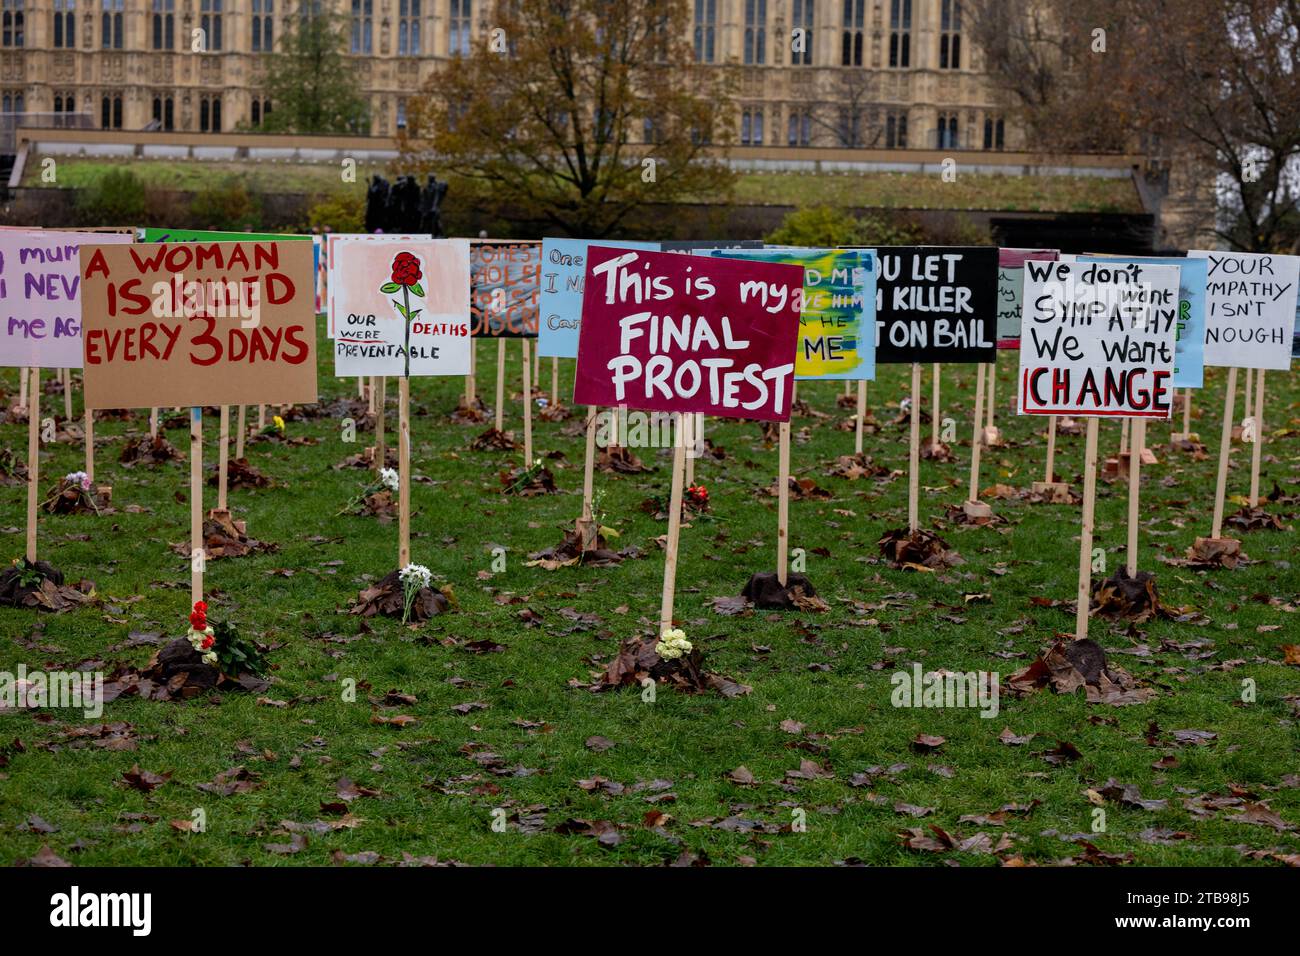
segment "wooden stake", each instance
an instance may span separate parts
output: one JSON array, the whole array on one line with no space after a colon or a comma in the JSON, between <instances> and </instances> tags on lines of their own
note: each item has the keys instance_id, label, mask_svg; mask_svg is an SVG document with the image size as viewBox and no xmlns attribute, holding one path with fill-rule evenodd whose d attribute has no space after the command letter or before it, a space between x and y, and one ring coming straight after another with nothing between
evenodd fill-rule
<instances>
[{"instance_id":1,"label":"wooden stake","mask_svg":"<svg viewBox=\"0 0 1300 956\"><path fill-rule=\"evenodd\" d=\"M218 493L217 510L227 512L228 488L229 428L230 422L229 406L223 404L220 408L219 429L218 460Z\"/></svg>"},{"instance_id":2,"label":"wooden stake","mask_svg":"<svg viewBox=\"0 0 1300 956\"><path fill-rule=\"evenodd\" d=\"M159 407L152 407L150 413L150 438L156 438L158 434L159 424Z\"/></svg>"},{"instance_id":3,"label":"wooden stake","mask_svg":"<svg viewBox=\"0 0 1300 956\"><path fill-rule=\"evenodd\" d=\"M1129 442L1130 426L1130 419L1125 418L1121 420L1121 430L1119 454L1123 455L1129 452L1130 448Z\"/></svg>"},{"instance_id":4,"label":"wooden stake","mask_svg":"<svg viewBox=\"0 0 1300 956\"><path fill-rule=\"evenodd\" d=\"M597 406L589 406L587 410L582 512L577 527L582 552L595 549L598 532L593 519L593 506L594 461L598 412Z\"/></svg>"},{"instance_id":5,"label":"wooden stake","mask_svg":"<svg viewBox=\"0 0 1300 956\"><path fill-rule=\"evenodd\" d=\"M932 446L937 446L939 442L940 397L941 363L934 363L932 369L932 400L931 404L932 430L931 438Z\"/></svg>"},{"instance_id":6,"label":"wooden stake","mask_svg":"<svg viewBox=\"0 0 1300 956\"><path fill-rule=\"evenodd\" d=\"M203 578L206 558L202 528L203 524L202 507L203 501L202 450L202 406L196 406L191 408L191 445L190 452L191 474L190 490L191 518L191 604L203 600L204 586Z\"/></svg>"},{"instance_id":7,"label":"wooden stake","mask_svg":"<svg viewBox=\"0 0 1300 956\"><path fill-rule=\"evenodd\" d=\"M1078 584L1075 640L1087 639L1091 589L1091 562L1096 494L1096 477L1098 430L1098 418L1089 416L1086 428L1084 487L1080 541L1080 558Z\"/></svg>"},{"instance_id":8,"label":"wooden stake","mask_svg":"<svg viewBox=\"0 0 1300 956\"><path fill-rule=\"evenodd\" d=\"M265 429L266 425L265 416L266 406L259 404L258 407L258 422L257 427L259 433Z\"/></svg>"},{"instance_id":9,"label":"wooden stake","mask_svg":"<svg viewBox=\"0 0 1300 956\"><path fill-rule=\"evenodd\" d=\"M374 458L375 470L377 474L385 467L386 452L385 437L386 405L386 377L381 375L378 379L378 400L376 414L376 431L375 454Z\"/></svg>"},{"instance_id":10,"label":"wooden stake","mask_svg":"<svg viewBox=\"0 0 1300 956\"><path fill-rule=\"evenodd\" d=\"M376 401L375 376L366 376L366 394L368 410L372 418L376 415Z\"/></svg>"},{"instance_id":11,"label":"wooden stake","mask_svg":"<svg viewBox=\"0 0 1300 956\"><path fill-rule=\"evenodd\" d=\"M525 336L522 340L523 392L524 469L531 468L533 463L532 430L532 399L531 395L532 387L532 364L530 358L531 340Z\"/></svg>"},{"instance_id":12,"label":"wooden stake","mask_svg":"<svg viewBox=\"0 0 1300 956\"><path fill-rule=\"evenodd\" d=\"M558 380L559 376L558 357L552 355L551 364L551 377L550 400L550 405L554 406L558 404Z\"/></svg>"},{"instance_id":13,"label":"wooden stake","mask_svg":"<svg viewBox=\"0 0 1300 956\"><path fill-rule=\"evenodd\" d=\"M1139 520L1140 479L1142 451L1145 446L1145 419L1135 418L1132 425L1132 443L1129 459L1127 548L1126 546L1126 569L1130 580L1136 576Z\"/></svg>"},{"instance_id":14,"label":"wooden stake","mask_svg":"<svg viewBox=\"0 0 1300 956\"><path fill-rule=\"evenodd\" d=\"M498 338L497 342L498 346L496 389L495 424L496 431L501 431L503 427L504 403L505 390L504 386L506 363L506 344L504 338Z\"/></svg>"},{"instance_id":15,"label":"wooden stake","mask_svg":"<svg viewBox=\"0 0 1300 956\"><path fill-rule=\"evenodd\" d=\"M857 392L857 411L855 427L855 454L863 453L864 427L865 418L867 407L866 380L859 380Z\"/></svg>"},{"instance_id":16,"label":"wooden stake","mask_svg":"<svg viewBox=\"0 0 1300 956\"><path fill-rule=\"evenodd\" d=\"M64 401L65 422L71 423L73 409L71 378L71 369L65 368L61 370L62 378Z\"/></svg>"},{"instance_id":17,"label":"wooden stake","mask_svg":"<svg viewBox=\"0 0 1300 956\"><path fill-rule=\"evenodd\" d=\"M1245 371L1245 381L1243 403L1243 419L1252 417L1254 413L1253 401L1254 395L1254 369L1248 367Z\"/></svg>"},{"instance_id":18,"label":"wooden stake","mask_svg":"<svg viewBox=\"0 0 1300 956\"><path fill-rule=\"evenodd\" d=\"M1228 371L1222 427L1211 535L1211 539L1218 539L1221 533L1224 508L1226 481L1232 436L1235 392L1239 370L1235 367L1230 367Z\"/></svg>"},{"instance_id":19,"label":"wooden stake","mask_svg":"<svg viewBox=\"0 0 1300 956\"><path fill-rule=\"evenodd\" d=\"M788 420L779 423L778 527L777 534L777 575L779 584L783 587L787 585L788 571L788 540L790 425Z\"/></svg>"},{"instance_id":20,"label":"wooden stake","mask_svg":"<svg viewBox=\"0 0 1300 956\"><path fill-rule=\"evenodd\" d=\"M1048 421L1048 432L1046 465L1044 483L1054 483L1054 461L1056 448L1057 428L1057 416L1051 415Z\"/></svg>"},{"instance_id":21,"label":"wooden stake","mask_svg":"<svg viewBox=\"0 0 1300 956\"><path fill-rule=\"evenodd\" d=\"M26 371L30 377L27 408L29 420L28 437L28 482L26 548L26 560L30 564L37 560L36 524L37 520L40 422L40 367L32 367Z\"/></svg>"},{"instance_id":22,"label":"wooden stake","mask_svg":"<svg viewBox=\"0 0 1300 956\"><path fill-rule=\"evenodd\" d=\"M694 452L696 417L695 413L687 413L683 418L683 440L687 449L685 460L685 474L684 479L686 487L692 487L695 482L694 470L695 458Z\"/></svg>"},{"instance_id":23,"label":"wooden stake","mask_svg":"<svg viewBox=\"0 0 1300 956\"><path fill-rule=\"evenodd\" d=\"M981 424L984 414L985 371L982 364L977 369L977 378L973 425L970 474L969 478L968 501L973 503L979 501L979 472L984 429Z\"/></svg>"},{"instance_id":24,"label":"wooden stake","mask_svg":"<svg viewBox=\"0 0 1300 956\"><path fill-rule=\"evenodd\" d=\"M409 408L409 377L404 376L399 379L399 556L398 566L400 570L410 563L410 435Z\"/></svg>"},{"instance_id":25,"label":"wooden stake","mask_svg":"<svg viewBox=\"0 0 1300 956\"><path fill-rule=\"evenodd\" d=\"M1191 414L1192 404L1193 390L1189 388L1185 390L1185 398L1183 414L1183 426L1184 440L1190 433Z\"/></svg>"},{"instance_id":26,"label":"wooden stake","mask_svg":"<svg viewBox=\"0 0 1300 956\"><path fill-rule=\"evenodd\" d=\"M994 362L988 363L987 417L987 425L994 428L995 422L995 415L996 401L995 397L997 373L997 356L995 352Z\"/></svg>"},{"instance_id":27,"label":"wooden stake","mask_svg":"<svg viewBox=\"0 0 1300 956\"><path fill-rule=\"evenodd\" d=\"M19 397L18 408L27 409L27 401L30 372L29 367L20 367L19 372Z\"/></svg>"},{"instance_id":28,"label":"wooden stake","mask_svg":"<svg viewBox=\"0 0 1300 956\"><path fill-rule=\"evenodd\" d=\"M470 371L466 378L466 386L465 401L466 407L473 407L476 400L476 362L478 338L471 339L470 358Z\"/></svg>"},{"instance_id":29,"label":"wooden stake","mask_svg":"<svg viewBox=\"0 0 1300 956\"><path fill-rule=\"evenodd\" d=\"M1262 445L1264 441L1264 418L1263 413L1265 389L1265 369L1259 369L1256 376L1256 394L1254 404L1254 440L1252 450L1252 464L1250 488L1250 500L1252 508L1259 508L1259 492Z\"/></svg>"},{"instance_id":30,"label":"wooden stake","mask_svg":"<svg viewBox=\"0 0 1300 956\"><path fill-rule=\"evenodd\" d=\"M95 459L94 448L94 418L92 409L85 407L84 413L85 473L93 484Z\"/></svg>"},{"instance_id":31,"label":"wooden stake","mask_svg":"<svg viewBox=\"0 0 1300 956\"><path fill-rule=\"evenodd\" d=\"M669 524L667 536L660 620L660 634L672 628L676 570L678 559L678 549L680 533L685 447L681 437L681 414L675 414L677 439L674 444L669 511Z\"/></svg>"},{"instance_id":32,"label":"wooden stake","mask_svg":"<svg viewBox=\"0 0 1300 956\"><path fill-rule=\"evenodd\" d=\"M535 349L533 349L532 366L532 381L537 383L540 389L540 353Z\"/></svg>"},{"instance_id":33,"label":"wooden stake","mask_svg":"<svg viewBox=\"0 0 1300 956\"><path fill-rule=\"evenodd\" d=\"M913 363L911 373L910 459L909 463L908 520L909 533L915 534L919 526L919 474L920 396L921 372L919 363Z\"/></svg>"},{"instance_id":34,"label":"wooden stake","mask_svg":"<svg viewBox=\"0 0 1300 956\"><path fill-rule=\"evenodd\" d=\"M245 442L247 426L246 423L246 405L238 405L235 453L235 459L242 460L245 456Z\"/></svg>"}]
</instances>

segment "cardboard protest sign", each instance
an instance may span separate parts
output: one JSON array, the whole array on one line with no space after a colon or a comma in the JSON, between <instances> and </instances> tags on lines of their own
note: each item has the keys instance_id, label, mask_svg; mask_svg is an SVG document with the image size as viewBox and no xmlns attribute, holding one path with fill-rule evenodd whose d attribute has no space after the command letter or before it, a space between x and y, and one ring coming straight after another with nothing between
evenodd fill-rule
<instances>
[{"instance_id":1,"label":"cardboard protest sign","mask_svg":"<svg viewBox=\"0 0 1300 956\"><path fill-rule=\"evenodd\" d=\"M580 404L671 412L699 412L723 417L783 421L789 418L803 271L792 265L619 249L594 245L589 248L574 400Z\"/></svg>"},{"instance_id":2,"label":"cardboard protest sign","mask_svg":"<svg viewBox=\"0 0 1300 956\"><path fill-rule=\"evenodd\" d=\"M714 251L713 255L748 261L781 262L800 266L804 271L796 356L795 376L797 380L871 380L875 378L875 308L876 264L874 252L866 250L788 249Z\"/></svg>"},{"instance_id":3,"label":"cardboard protest sign","mask_svg":"<svg viewBox=\"0 0 1300 956\"><path fill-rule=\"evenodd\" d=\"M714 249L762 249L764 245L761 240L667 240L659 244L660 251L682 253L710 255Z\"/></svg>"},{"instance_id":4,"label":"cardboard protest sign","mask_svg":"<svg viewBox=\"0 0 1300 956\"><path fill-rule=\"evenodd\" d=\"M272 233L178 229L147 227L138 230L138 238L141 243L182 242L202 242L206 243L219 242L259 241L311 241L313 237L305 234L297 235L288 235Z\"/></svg>"},{"instance_id":5,"label":"cardboard protest sign","mask_svg":"<svg viewBox=\"0 0 1300 956\"><path fill-rule=\"evenodd\" d=\"M336 244L338 290L335 297L337 332L334 342L335 372L338 376L465 375L470 368L469 240L419 240L391 244L345 239Z\"/></svg>"},{"instance_id":6,"label":"cardboard protest sign","mask_svg":"<svg viewBox=\"0 0 1300 956\"><path fill-rule=\"evenodd\" d=\"M356 234L332 234L326 235L324 244L326 283L325 311L327 318L327 333L330 338L335 337L337 324L333 305L338 283L335 273L337 266L337 244L344 240L363 240L373 242L401 242L432 238L428 235L395 235L360 233Z\"/></svg>"},{"instance_id":7,"label":"cardboard protest sign","mask_svg":"<svg viewBox=\"0 0 1300 956\"><path fill-rule=\"evenodd\" d=\"M587 248L592 244L592 240L547 238L542 241L542 269L540 287L538 352L541 357L577 358ZM655 251L659 249L659 243L602 241L598 244L606 247Z\"/></svg>"},{"instance_id":8,"label":"cardboard protest sign","mask_svg":"<svg viewBox=\"0 0 1300 956\"><path fill-rule=\"evenodd\" d=\"M999 248L996 332L998 349L1018 349L1020 336L1023 280L1023 264L1028 259L1039 261L1050 261L1057 258L1057 250L1034 250L1010 248Z\"/></svg>"},{"instance_id":9,"label":"cardboard protest sign","mask_svg":"<svg viewBox=\"0 0 1300 956\"><path fill-rule=\"evenodd\" d=\"M1297 285L1300 278L1300 256L1191 250L1187 257L1208 259L1207 294L1204 365L1275 370L1287 370L1290 366L1290 341L1297 301Z\"/></svg>"},{"instance_id":10,"label":"cardboard protest sign","mask_svg":"<svg viewBox=\"0 0 1300 956\"><path fill-rule=\"evenodd\" d=\"M534 337L538 335L542 245L539 241L471 240L471 309L473 335L479 337L508 338Z\"/></svg>"},{"instance_id":11,"label":"cardboard protest sign","mask_svg":"<svg viewBox=\"0 0 1300 956\"><path fill-rule=\"evenodd\" d=\"M1194 258L1093 256L1078 256L1076 261L1083 263L1095 262L1126 263L1134 262L1146 265L1175 265L1180 269L1179 311L1176 329L1175 365L1173 384L1175 388L1201 388L1203 384L1205 327L1208 265L1206 260Z\"/></svg>"},{"instance_id":12,"label":"cardboard protest sign","mask_svg":"<svg viewBox=\"0 0 1300 956\"><path fill-rule=\"evenodd\" d=\"M1019 413L1026 414L1148 418L1168 418L1172 405L1175 331L1179 313L1179 274L1177 266L1130 263L1025 262L1024 308L1020 350Z\"/></svg>"},{"instance_id":13,"label":"cardboard protest sign","mask_svg":"<svg viewBox=\"0 0 1300 956\"><path fill-rule=\"evenodd\" d=\"M83 246L81 250L86 404L88 408L312 403L316 401L315 322L312 307L312 253L308 242L278 241Z\"/></svg>"},{"instance_id":14,"label":"cardboard protest sign","mask_svg":"<svg viewBox=\"0 0 1300 956\"><path fill-rule=\"evenodd\" d=\"M876 314L877 335L875 360L877 364L932 363L984 363L996 359L996 332L998 248L917 246L913 247L883 247L876 250L879 263Z\"/></svg>"},{"instance_id":15,"label":"cardboard protest sign","mask_svg":"<svg viewBox=\"0 0 1300 956\"><path fill-rule=\"evenodd\" d=\"M3 230L0 237L0 366L13 367L82 368L82 316L79 247L84 244L130 244L130 234L120 234L47 231Z\"/></svg>"}]
</instances>

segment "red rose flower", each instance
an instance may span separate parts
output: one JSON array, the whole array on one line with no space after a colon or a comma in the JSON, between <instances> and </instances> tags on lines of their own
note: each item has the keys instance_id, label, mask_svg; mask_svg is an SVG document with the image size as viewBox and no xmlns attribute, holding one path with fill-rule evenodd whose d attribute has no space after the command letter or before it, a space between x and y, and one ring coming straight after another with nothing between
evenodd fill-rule
<instances>
[{"instance_id":1,"label":"red rose flower","mask_svg":"<svg viewBox=\"0 0 1300 956\"><path fill-rule=\"evenodd\" d=\"M194 603L194 610L204 614L206 614L208 607L205 601L199 601Z\"/></svg>"},{"instance_id":2,"label":"red rose flower","mask_svg":"<svg viewBox=\"0 0 1300 956\"><path fill-rule=\"evenodd\" d=\"M189 618L191 625L194 630L201 631L206 628L206 617L201 613L197 611L191 613Z\"/></svg>"},{"instance_id":3,"label":"red rose flower","mask_svg":"<svg viewBox=\"0 0 1300 956\"><path fill-rule=\"evenodd\" d=\"M400 252L394 259L392 269L391 281L402 286L414 286L421 278L421 272L418 261L413 254L406 252Z\"/></svg>"},{"instance_id":4,"label":"red rose flower","mask_svg":"<svg viewBox=\"0 0 1300 956\"><path fill-rule=\"evenodd\" d=\"M216 640L210 636L204 639L201 643L202 650L208 650L212 647Z\"/></svg>"}]
</instances>

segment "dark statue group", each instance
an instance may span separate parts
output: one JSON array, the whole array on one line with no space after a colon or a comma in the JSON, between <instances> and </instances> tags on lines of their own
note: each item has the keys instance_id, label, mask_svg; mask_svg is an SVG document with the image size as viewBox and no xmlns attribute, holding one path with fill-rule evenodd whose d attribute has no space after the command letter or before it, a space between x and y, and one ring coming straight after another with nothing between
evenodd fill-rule
<instances>
[{"instance_id":1,"label":"dark statue group","mask_svg":"<svg viewBox=\"0 0 1300 956\"><path fill-rule=\"evenodd\" d=\"M440 208L448 187L448 183L439 181L430 173L423 187L418 186L415 176L406 175L398 176L393 184L379 175L373 176L367 191L365 218L365 230L370 233L419 234L440 238L444 236L441 223Z\"/></svg>"}]
</instances>

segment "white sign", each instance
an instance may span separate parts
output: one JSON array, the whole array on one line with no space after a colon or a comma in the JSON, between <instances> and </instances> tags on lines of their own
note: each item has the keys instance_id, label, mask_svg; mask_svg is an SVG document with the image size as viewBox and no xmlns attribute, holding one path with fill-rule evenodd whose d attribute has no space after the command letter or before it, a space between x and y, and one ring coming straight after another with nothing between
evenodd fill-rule
<instances>
[{"instance_id":1,"label":"white sign","mask_svg":"<svg viewBox=\"0 0 1300 956\"><path fill-rule=\"evenodd\" d=\"M1179 266L1168 265L1044 262L1025 261L1020 349L1019 406L1020 414L1168 418L1172 407L1176 331L1179 313Z\"/></svg>"},{"instance_id":2,"label":"white sign","mask_svg":"<svg viewBox=\"0 0 1300 956\"><path fill-rule=\"evenodd\" d=\"M1290 369L1292 335L1296 314L1297 284L1300 279L1300 256L1193 250L1187 256L1208 259L1206 329L1204 365L1212 366L1281 370Z\"/></svg>"}]
</instances>

